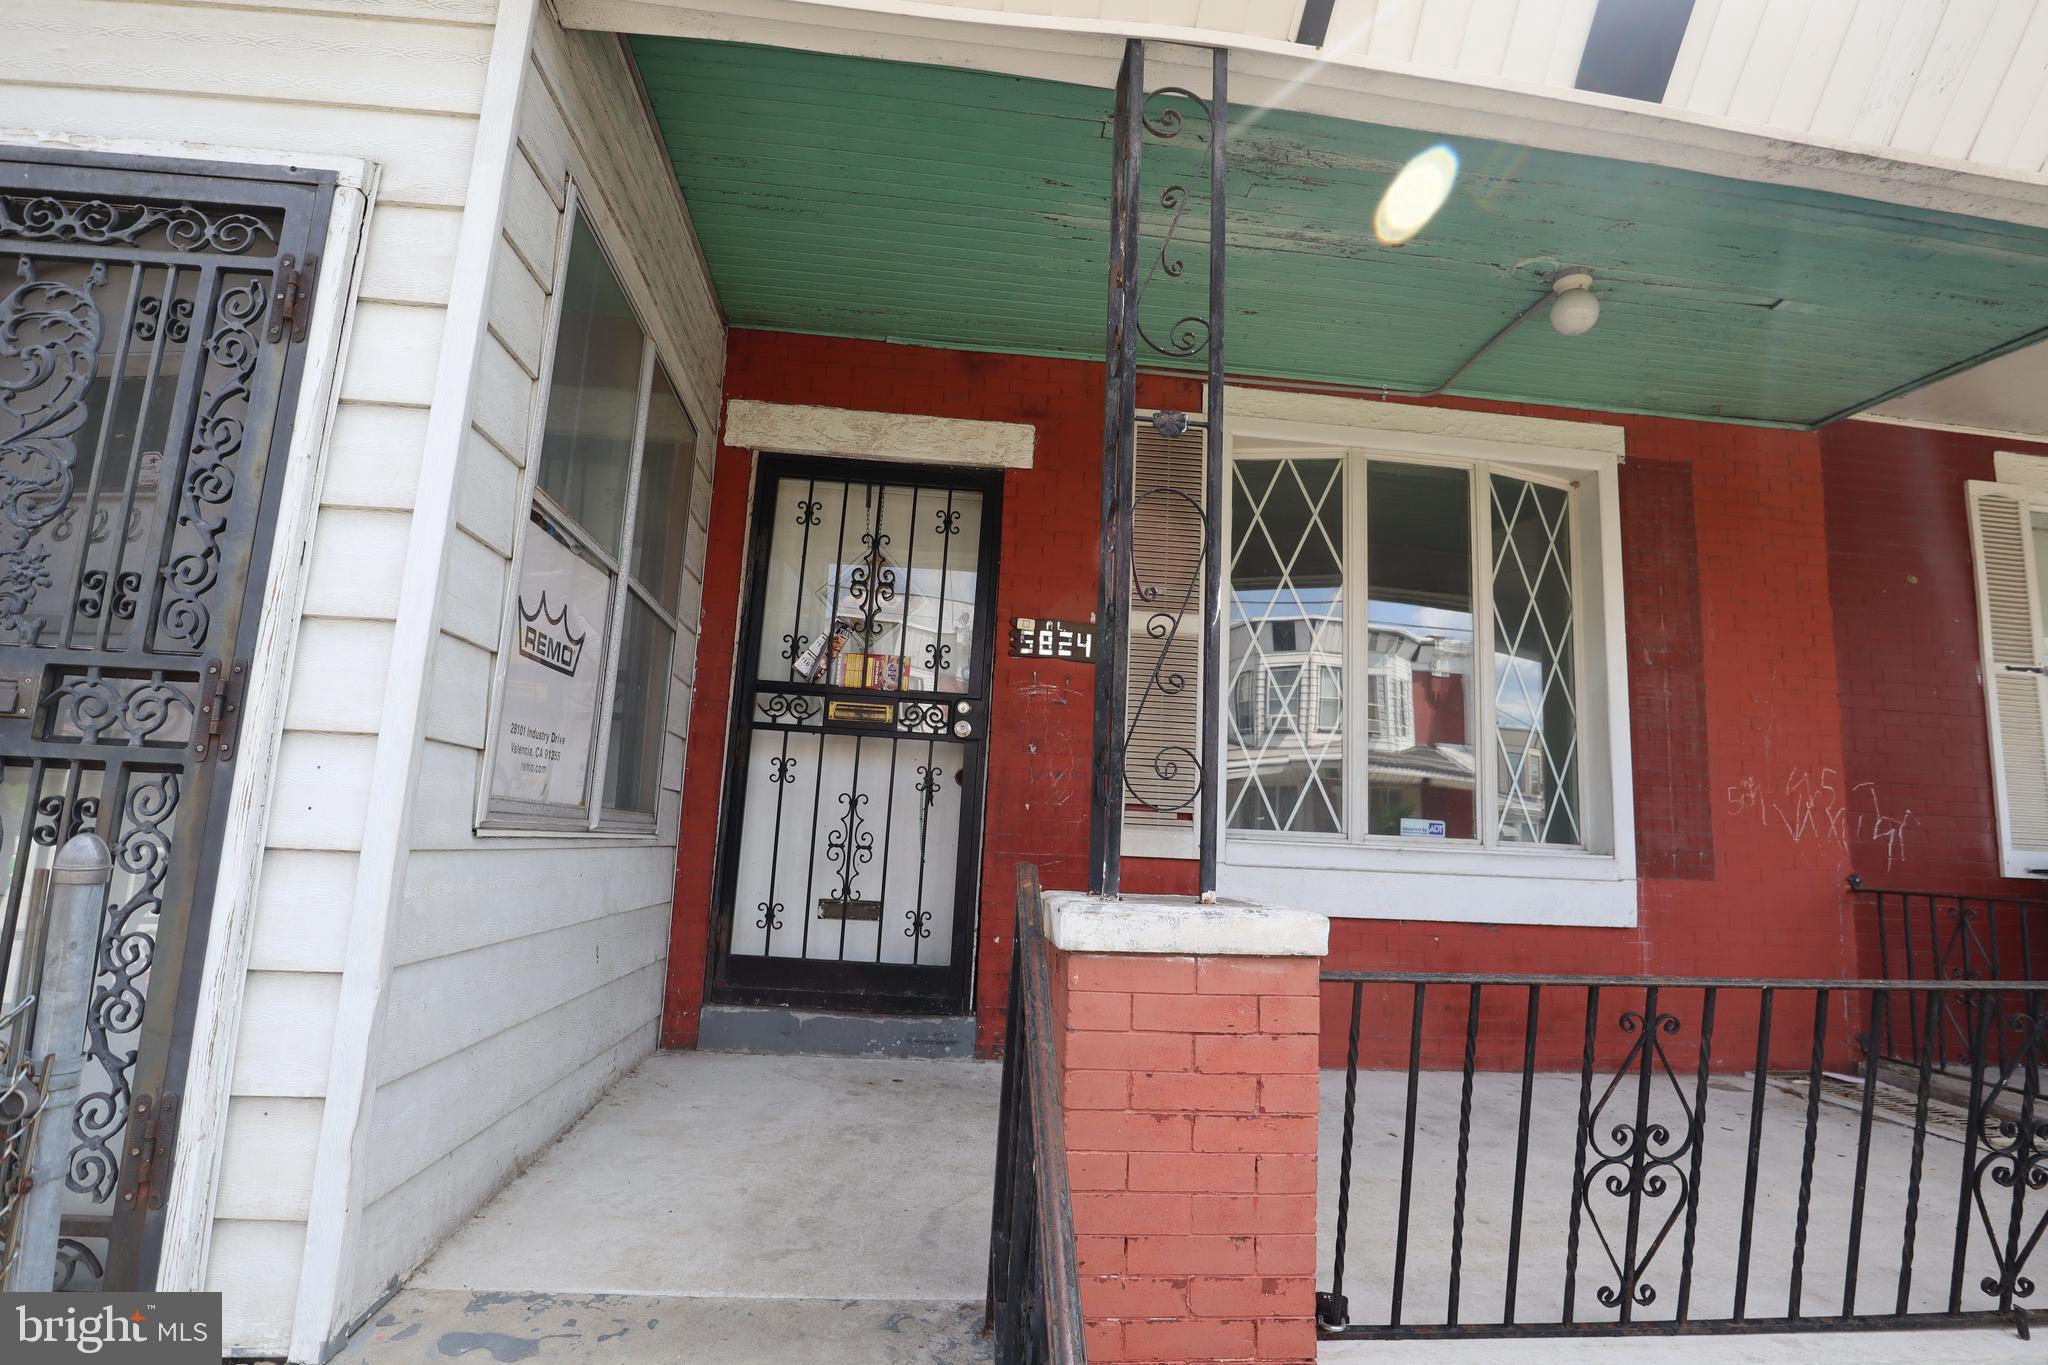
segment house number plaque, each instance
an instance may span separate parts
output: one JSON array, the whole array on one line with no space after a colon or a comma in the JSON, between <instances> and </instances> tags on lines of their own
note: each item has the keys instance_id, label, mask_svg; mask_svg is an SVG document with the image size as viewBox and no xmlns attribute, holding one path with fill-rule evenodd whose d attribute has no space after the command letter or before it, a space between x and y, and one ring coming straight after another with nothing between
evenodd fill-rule
<instances>
[{"instance_id":1,"label":"house number plaque","mask_svg":"<svg viewBox=\"0 0 2048 1365\"><path fill-rule=\"evenodd\" d=\"M1095 633L1094 623L1020 617L1013 619L1010 635L1010 653L1012 657L1051 659L1092 664Z\"/></svg>"}]
</instances>

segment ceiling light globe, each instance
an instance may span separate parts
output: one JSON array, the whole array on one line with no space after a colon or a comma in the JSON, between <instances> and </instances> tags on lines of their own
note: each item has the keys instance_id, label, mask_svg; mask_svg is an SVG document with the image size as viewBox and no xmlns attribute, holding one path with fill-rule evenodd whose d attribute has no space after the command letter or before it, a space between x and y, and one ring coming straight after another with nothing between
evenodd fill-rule
<instances>
[{"instance_id":1,"label":"ceiling light globe","mask_svg":"<svg viewBox=\"0 0 2048 1365\"><path fill-rule=\"evenodd\" d=\"M1558 333L1567 336L1580 336L1595 326L1600 314L1600 300L1586 287L1581 285L1560 291L1555 298L1549 313L1550 323Z\"/></svg>"}]
</instances>

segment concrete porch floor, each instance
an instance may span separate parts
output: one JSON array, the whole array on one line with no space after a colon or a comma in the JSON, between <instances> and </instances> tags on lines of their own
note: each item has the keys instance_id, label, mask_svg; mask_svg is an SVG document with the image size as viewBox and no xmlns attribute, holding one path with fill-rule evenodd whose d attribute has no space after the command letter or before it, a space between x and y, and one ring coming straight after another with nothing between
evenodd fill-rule
<instances>
[{"instance_id":1,"label":"concrete porch floor","mask_svg":"<svg viewBox=\"0 0 2048 1365\"><path fill-rule=\"evenodd\" d=\"M770 1365L807 1360L849 1365L967 1364L992 1358L980 1335L1000 1070L990 1063L685 1053L654 1054L450 1239L337 1357L347 1365L564 1360L599 1365Z\"/></svg>"},{"instance_id":2,"label":"concrete porch floor","mask_svg":"<svg viewBox=\"0 0 2048 1365\"><path fill-rule=\"evenodd\" d=\"M590 1365L964 1364L992 1359L979 1333L1000 1068L986 1063L671 1053L651 1056L447 1242L337 1357L347 1365L559 1361ZM1325 1343L1321 1360L1369 1365L1466 1365L1667 1361L1719 1365L1913 1365L1932 1360L1968 1365L2044 1358L2042 1346L2000 1328L1702 1338ZM1517 1095L1515 1077L1481 1076L1476 1086L1466 1267L1467 1318L1498 1314ZM1362 1076L1350 1294L1361 1321L1383 1305L1399 1166L1399 1076ZM1456 1133L1456 1074L1424 1076L1409 1299L1413 1320L1440 1320ZM1524 1312L1555 1317L1560 1254L1547 1233L1564 1212L1577 1078L1539 1080L1526 1228ZM1827 1312L1841 1277L1840 1226L1855 1114L1825 1107L1817 1168L1808 1310ZM1747 1126L1747 1088L1733 1083L1710 1097L1707 1196L1702 1202L1700 1312L1727 1311L1704 1281L1729 1247L1726 1162L1739 1162ZM1758 1296L1783 1295L1784 1223L1798 1156L1778 1149L1803 1121L1803 1100L1773 1090L1764 1151L1777 1175L1760 1200ZM1872 1172L1865 1277L1882 1299L1897 1245L1875 1231L1898 1214L1898 1158L1908 1130L1881 1128ZM1333 1235L1343 1076L1324 1073L1322 1120L1324 1285ZM1947 1267L1942 1225L1953 1228L1953 1157L1929 1144L1929 1258Z\"/></svg>"}]
</instances>

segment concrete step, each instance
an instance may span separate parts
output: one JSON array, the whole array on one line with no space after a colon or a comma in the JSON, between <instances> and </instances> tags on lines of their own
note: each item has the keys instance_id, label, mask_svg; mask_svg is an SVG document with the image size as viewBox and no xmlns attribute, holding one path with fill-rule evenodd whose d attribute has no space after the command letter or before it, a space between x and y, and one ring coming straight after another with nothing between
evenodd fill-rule
<instances>
[{"instance_id":1,"label":"concrete step","mask_svg":"<svg viewBox=\"0 0 2048 1365\"><path fill-rule=\"evenodd\" d=\"M810 1011L779 1007L712 1005L703 1008L698 1045L700 1051L765 1055L927 1059L973 1058L976 1027L972 1016L902 1016Z\"/></svg>"},{"instance_id":2,"label":"concrete step","mask_svg":"<svg viewBox=\"0 0 2048 1365\"><path fill-rule=\"evenodd\" d=\"M907 1301L685 1297L597 1294L520 1294L408 1289L395 1296L335 1357L332 1365L447 1365L451 1360L481 1365L560 1362L582 1365L790 1365L794 1362L829 1362L833 1365L973 1365L994 1360L989 1341L981 1336L981 1304Z\"/></svg>"}]
</instances>

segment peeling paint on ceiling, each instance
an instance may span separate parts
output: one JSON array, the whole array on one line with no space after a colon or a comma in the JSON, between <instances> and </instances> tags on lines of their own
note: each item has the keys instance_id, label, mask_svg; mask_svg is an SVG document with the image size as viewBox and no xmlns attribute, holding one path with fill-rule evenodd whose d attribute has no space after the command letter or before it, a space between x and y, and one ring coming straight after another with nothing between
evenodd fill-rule
<instances>
[{"instance_id":1,"label":"peeling paint on ceiling","mask_svg":"<svg viewBox=\"0 0 2048 1365\"><path fill-rule=\"evenodd\" d=\"M1568 267L1592 270L1603 307L1598 327L1573 339L1536 324L1518 330L1463 377L1454 392L1511 401L1797 425L1815 424L2016 345L2048 326L2048 231L1806 190L1482 141L1457 142L1462 169L1452 200L1408 245L1389 249L1373 237L1372 213L1392 172L1437 138L1381 125L1235 108L1228 193L1229 365L1233 373L1409 390L1434 386ZM735 325L1009 352L1099 358L1103 346L1111 91L979 72L702 41L633 38L632 46L729 320ZM1159 189L1183 178L1197 199L1181 230L1191 268L1180 278L1156 276L1144 312L1155 336L1180 316L1205 312L1205 150L1186 136L1146 147L1147 229L1153 254L1170 214L1157 207Z\"/></svg>"}]
</instances>

